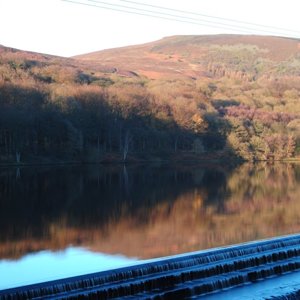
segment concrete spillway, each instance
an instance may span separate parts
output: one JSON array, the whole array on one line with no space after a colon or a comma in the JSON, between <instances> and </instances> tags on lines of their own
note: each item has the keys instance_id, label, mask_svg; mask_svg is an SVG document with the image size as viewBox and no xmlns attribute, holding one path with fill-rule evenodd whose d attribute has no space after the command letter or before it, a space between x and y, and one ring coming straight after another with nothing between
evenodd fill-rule
<instances>
[{"instance_id":1,"label":"concrete spillway","mask_svg":"<svg viewBox=\"0 0 300 300\"><path fill-rule=\"evenodd\" d=\"M113 299L186 299L211 293L253 282L300 269L300 234L283 237L204 251L195 252L157 260L150 262L120 269L96 273L43 283L0 291L0 299L48 299Z\"/></svg>"}]
</instances>

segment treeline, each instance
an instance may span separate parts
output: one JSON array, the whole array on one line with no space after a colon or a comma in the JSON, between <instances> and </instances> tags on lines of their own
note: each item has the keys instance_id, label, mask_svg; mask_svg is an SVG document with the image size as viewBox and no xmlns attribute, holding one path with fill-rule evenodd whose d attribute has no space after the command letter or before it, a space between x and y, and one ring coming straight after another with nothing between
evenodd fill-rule
<instances>
[{"instance_id":1,"label":"treeline","mask_svg":"<svg viewBox=\"0 0 300 300\"><path fill-rule=\"evenodd\" d=\"M195 126L195 121L191 120L191 124L187 124L186 128L181 127L170 117L166 120L157 117L156 113L170 115L170 107L165 106L155 103L155 99L149 95L142 96L136 95L127 102L106 93L103 89L86 86L78 90L71 96L59 97L52 101L50 93L36 88L27 89L11 84L1 86L0 103L1 107L0 114L0 145L1 161L13 161L20 162L26 160L33 160L37 158L46 158L97 162L107 158L111 155L115 155L115 159L126 161L128 154L147 158L151 153L160 156L167 156L169 152L174 153L181 151L193 151L200 142L197 133L187 126ZM203 140L207 142L207 149L212 143L203 134ZM198 146L199 150L204 151L203 145Z\"/></svg>"},{"instance_id":2,"label":"treeline","mask_svg":"<svg viewBox=\"0 0 300 300\"><path fill-rule=\"evenodd\" d=\"M275 160L297 156L300 152L300 116L299 91L292 81L281 81L280 85L268 82L256 82L250 83L228 78L218 79L173 78L152 80L134 73L124 76L116 74L114 69L103 70L72 60L39 56L34 57L22 52L7 51L0 54L0 161L13 163L32 162L72 161L91 162L161 159L204 158L225 159L229 158L251 160Z\"/></svg>"},{"instance_id":3,"label":"treeline","mask_svg":"<svg viewBox=\"0 0 300 300\"><path fill-rule=\"evenodd\" d=\"M231 128L228 139L229 144L237 155L247 160L280 160L285 158L289 158L294 156L296 149L296 134L292 132L296 130L292 124L298 125L300 120L297 115L279 112L267 112L260 109L252 108L245 105L239 105L219 109L220 113L229 121ZM286 129L289 124L290 130Z\"/></svg>"}]
</instances>

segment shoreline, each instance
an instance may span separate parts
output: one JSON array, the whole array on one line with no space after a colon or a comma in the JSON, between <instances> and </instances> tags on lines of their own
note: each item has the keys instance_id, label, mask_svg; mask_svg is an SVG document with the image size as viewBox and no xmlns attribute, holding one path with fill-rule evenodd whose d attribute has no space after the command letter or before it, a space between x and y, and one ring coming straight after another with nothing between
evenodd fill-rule
<instances>
[{"instance_id":1,"label":"shoreline","mask_svg":"<svg viewBox=\"0 0 300 300\"><path fill-rule=\"evenodd\" d=\"M10 167L45 166L62 166L75 165L79 166L88 165L125 165L143 164L147 163L152 164L158 163L165 164L188 163L200 163L204 162L219 163L226 163L232 165L232 164L236 165L244 163L258 163L263 162L272 164L273 163L300 163L300 157L289 158L285 159L275 160L244 160L236 158L228 157L221 158L201 157L191 157L187 158L183 157L182 159L175 158L166 159L158 157L154 157L156 158L148 159L130 158L125 161L117 159L96 161L57 161L27 161L18 163L12 162L0 162L0 167Z\"/></svg>"}]
</instances>

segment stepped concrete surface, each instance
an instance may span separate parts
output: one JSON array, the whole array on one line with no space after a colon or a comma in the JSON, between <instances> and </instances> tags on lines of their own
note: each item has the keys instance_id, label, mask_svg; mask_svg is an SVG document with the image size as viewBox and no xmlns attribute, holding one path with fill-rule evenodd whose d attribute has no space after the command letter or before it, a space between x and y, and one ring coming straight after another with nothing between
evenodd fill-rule
<instances>
[{"instance_id":1,"label":"stepped concrete surface","mask_svg":"<svg viewBox=\"0 0 300 300\"><path fill-rule=\"evenodd\" d=\"M249 288L252 283L270 282L279 275L288 274L295 271L300 273L300 234L287 236L252 242L209 250L189 253L158 259L132 266L113 270L90 274L9 289L0 291L0 299L137 299L196 299L204 297L214 297L221 293L230 298L228 293L245 287ZM272 293L272 289L265 297L272 299L298 299L293 297L298 294L297 287L291 290L286 289L284 294ZM228 288L237 288L228 291ZM247 299L251 299L250 295Z\"/></svg>"}]
</instances>

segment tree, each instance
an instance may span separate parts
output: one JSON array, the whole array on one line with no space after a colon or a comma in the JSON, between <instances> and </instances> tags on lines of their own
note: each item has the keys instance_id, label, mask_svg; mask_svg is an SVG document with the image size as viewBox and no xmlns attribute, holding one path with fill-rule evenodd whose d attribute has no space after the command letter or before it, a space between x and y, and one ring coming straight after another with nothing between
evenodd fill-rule
<instances>
[{"instance_id":1,"label":"tree","mask_svg":"<svg viewBox=\"0 0 300 300\"><path fill-rule=\"evenodd\" d=\"M293 135L289 135L287 139L286 148L286 157L289 158L293 157L295 153L296 147L296 141L294 136Z\"/></svg>"},{"instance_id":2,"label":"tree","mask_svg":"<svg viewBox=\"0 0 300 300\"><path fill-rule=\"evenodd\" d=\"M123 148L123 159L124 163L126 161L129 150L130 143L132 140L132 135L131 137L130 133L128 129L125 134Z\"/></svg>"}]
</instances>

